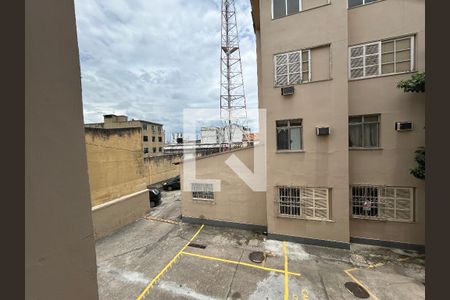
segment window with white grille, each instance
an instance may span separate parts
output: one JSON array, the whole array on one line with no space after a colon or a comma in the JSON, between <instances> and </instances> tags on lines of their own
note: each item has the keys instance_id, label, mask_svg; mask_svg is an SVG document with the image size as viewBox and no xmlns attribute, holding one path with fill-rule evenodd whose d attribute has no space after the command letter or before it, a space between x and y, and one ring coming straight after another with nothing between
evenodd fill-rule
<instances>
[{"instance_id":1,"label":"window with white grille","mask_svg":"<svg viewBox=\"0 0 450 300\"><path fill-rule=\"evenodd\" d=\"M350 8L367 4L378 1L380 0L348 0L348 7Z\"/></svg>"},{"instance_id":2,"label":"window with white grille","mask_svg":"<svg viewBox=\"0 0 450 300\"><path fill-rule=\"evenodd\" d=\"M210 201L214 200L214 198L213 185L208 183L193 183L192 186L192 196L194 200L206 200Z\"/></svg>"},{"instance_id":3,"label":"window with white grille","mask_svg":"<svg viewBox=\"0 0 450 300\"><path fill-rule=\"evenodd\" d=\"M325 188L295 187L287 186L279 186L277 189L277 200L276 198L278 215L282 217L298 218L322 220L329 220L329 189Z\"/></svg>"},{"instance_id":4,"label":"window with white grille","mask_svg":"<svg viewBox=\"0 0 450 300\"><path fill-rule=\"evenodd\" d=\"M349 47L349 78L353 79L373 77L388 74L403 73L413 71L414 67L414 36L385 40L366 44Z\"/></svg>"},{"instance_id":5,"label":"window with white grille","mask_svg":"<svg viewBox=\"0 0 450 300\"><path fill-rule=\"evenodd\" d=\"M414 211L414 189L407 187L368 186L364 185L353 185L351 188L352 214L353 218L360 218L395 221L411 222L415 219L413 217Z\"/></svg>"},{"instance_id":6,"label":"window with white grille","mask_svg":"<svg viewBox=\"0 0 450 300\"><path fill-rule=\"evenodd\" d=\"M274 56L275 84L276 87L286 86L291 85L299 84L303 82L307 82L311 80L311 70L310 66L311 62L311 49L301 50L286 53L278 54Z\"/></svg>"}]
</instances>

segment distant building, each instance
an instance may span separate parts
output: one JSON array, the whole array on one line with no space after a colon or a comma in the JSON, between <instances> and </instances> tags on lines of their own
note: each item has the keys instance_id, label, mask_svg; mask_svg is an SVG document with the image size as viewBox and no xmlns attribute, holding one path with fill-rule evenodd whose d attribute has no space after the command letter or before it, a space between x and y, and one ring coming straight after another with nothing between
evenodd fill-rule
<instances>
[{"instance_id":1,"label":"distant building","mask_svg":"<svg viewBox=\"0 0 450 300\"><path fill-rule=\"evenodd\" d=\"M201 144L206 144L227 143L227 145L230 141L229 127L225 126L226 127L202 127L200 132L200 136ZM242 143L245 137L246 127L232 123L231 128L231 143Z\"/></svg>"},{"instance_id":2,"label":"distant building","mask_svg":"<svg viewBox=\"0 0 450 300\"><path fill-rule=\"evenodd\" d=\"M164 154L164 147L165 137L163 127L163 125L158 123L140 120L134 120L129 121L127 116L121 115L107 114L109 115L104 115L104 123L97 123L85 124L85 128L115 129L136 128L141 128L142 151L143 151L145 157L149 157L156 156Z\"/></svg>"}]
</instances>

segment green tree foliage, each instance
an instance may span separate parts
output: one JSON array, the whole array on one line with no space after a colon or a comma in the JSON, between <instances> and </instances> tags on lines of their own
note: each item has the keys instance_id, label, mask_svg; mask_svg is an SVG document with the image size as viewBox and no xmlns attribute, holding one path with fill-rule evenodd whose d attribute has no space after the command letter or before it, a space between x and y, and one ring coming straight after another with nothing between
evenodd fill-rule
<instances>
[{"instance_id":1,"label":"green tree foliage","mask_svg":"<svg viewBox=\"0 0 450 300\"><path fill-rule=\"evenodd\" d=\"M403 80L398 83L397 87L403 89L404 92L417 92L415 93L425 92L425 72L421 72L423 73L417 73L411 76L411 78L406 80Z\"/></svg>"},{"instance_id":2,"label":"green tree foliage","mask_svg":"<svg viewBox=\"0 0 450 300\"><path fill-rule=\"evenodd\" d=\"M419 147L415 152L415 161L417 162L417 166L409 171L416 178L424 180L425 178L425 148L423 147Z\"/></svg>"}]
</instances>

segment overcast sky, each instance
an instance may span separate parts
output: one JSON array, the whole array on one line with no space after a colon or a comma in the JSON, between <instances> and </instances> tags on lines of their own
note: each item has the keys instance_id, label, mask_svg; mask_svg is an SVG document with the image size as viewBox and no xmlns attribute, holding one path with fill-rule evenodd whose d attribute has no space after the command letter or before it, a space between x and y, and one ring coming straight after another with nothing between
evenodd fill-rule
<instances>
[{"instance_id":1,"label":"overcast sky","mask_svg":"<svg viewBox=\"0 0 450 300\"><path fill-rule=\"evenodd\" d=\"M182 114L184 108L216 108L219 113L220 51L220 0L75 0L79 50L81 65L84 118L85 123L103 122L103 114L125 114L130 118L147 120L165 124L166 135L182 130ZM257 108L256 53L249 0L236 0L236 5L244 79L248 108Z\"/></svg>"}]
</instances>

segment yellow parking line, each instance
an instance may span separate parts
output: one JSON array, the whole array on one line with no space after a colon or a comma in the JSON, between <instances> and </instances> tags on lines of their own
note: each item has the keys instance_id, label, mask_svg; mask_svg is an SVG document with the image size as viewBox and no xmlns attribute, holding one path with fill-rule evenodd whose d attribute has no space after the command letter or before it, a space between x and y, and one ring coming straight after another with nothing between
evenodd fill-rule
<instances>
[{"instance_id":1,"label":"yellow parking line","mask_svg":"<svg viewBox=\"0 0 450 300\"><path fill-rule=\"evenodd\" d=\"M284 275L285 273L284 280L284 300L288 300L289 299L289 295L288 280L289 280L288 273L288 261L286 249L286 244L283 240L283 244L284 258L285 266Z\"/></svg>"},{"instance_id":2,"label":"yellow parking line","mask_svg":"<svg viewBox=\"0 0 450 300\"><path fill-rule=\"evenodd\" d=\"M145 298L151 288L154 284L168 269L188 246L197 236L203 228L204 226L205 225L201 225L201 226L198 230L189 241L172 259L153 279L140 294L136 299L136 300L140 300Z\"/></svg>"},{"instance_id":3,"label":"yellow parking line","mask_svg":"<svg viewBox=\"0 0 450 300\"><path fill-rule=\"evenodd\" d=\"M379 300L365 285L354 276L351 274L349 273L356 270L358 270L358 268L352 268L354 269L350 269L343 271L358 284L364 288L373 299L378 300Z\"/></svg>"},{"instance_id":4,"label":"yellow parking line","mask_svg":"<svg viewBox=\"0 0 450 300\"><path fill-rule=\"evenodd\" d=\"M200 258L228 263L232 264L241 265L254 268L268 271L272 271L280 273L285 273L285 270L282 270L265 267L248 263L230 260L215 257L197 254L183 251L182 254ZM300 276L301 276L301 273L289 272L289 275Z\"/></svg>"}]
</instances>

